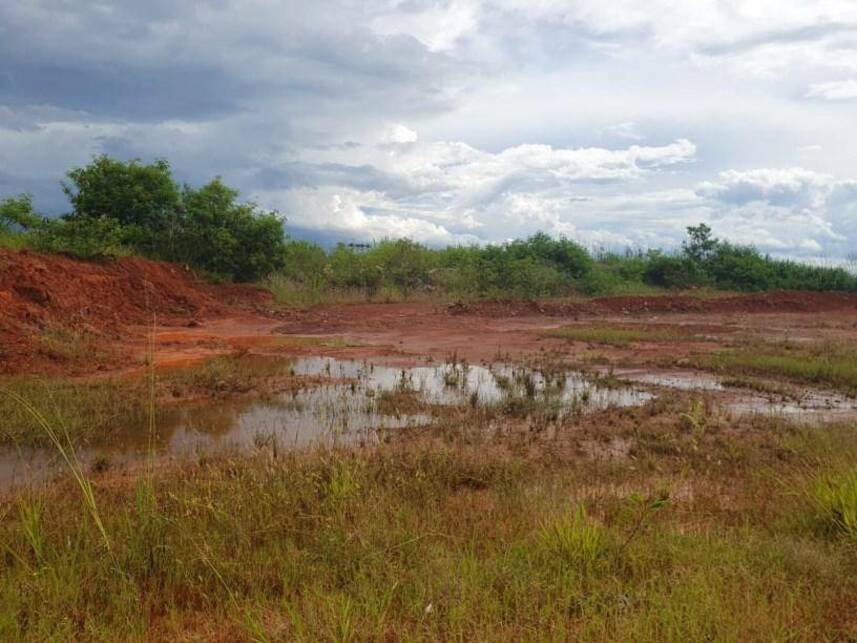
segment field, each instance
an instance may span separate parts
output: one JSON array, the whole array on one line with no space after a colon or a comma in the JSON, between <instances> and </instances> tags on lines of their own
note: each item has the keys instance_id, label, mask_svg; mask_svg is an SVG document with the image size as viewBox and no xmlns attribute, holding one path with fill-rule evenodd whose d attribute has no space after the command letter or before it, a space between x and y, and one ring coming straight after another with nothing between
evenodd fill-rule
<instances>
[{"instance_id":1,"label":"field","mask_svg":"<svg viewBox=\"0 0 857 643\"><path fill-rule=\"evenodd\" d=\"M717 293L515 301L412 298L394 303L330 303L301 308L279 306L270 294L252 287L204 283L176 268L136 258L98 266L55 257L5 252L0 286L0 640L649 640L852 640L857 638L857 295L783 292L740 295Z\"/></svg>"}]
</instances>

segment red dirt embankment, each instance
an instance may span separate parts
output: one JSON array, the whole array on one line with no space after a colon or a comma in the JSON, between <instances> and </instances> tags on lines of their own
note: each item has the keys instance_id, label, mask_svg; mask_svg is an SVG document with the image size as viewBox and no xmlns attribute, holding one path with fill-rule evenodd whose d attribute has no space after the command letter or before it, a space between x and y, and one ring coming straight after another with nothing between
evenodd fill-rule
<instances>
[{"instance_id":1,"label":"red dirt embankment","mask_svg":"<svg viewBox=\"0 0 857 643\"><path fill-rule=\"evenodd\" d=\"M452 314L477 315L499 317L542 315L559 317L626 314L631 315L683 313L711 314L720 313L808 313L853 310L857 309L857 294L850 293L798 291L774 291L762 293L699 297L687 295L625 296L594 298L589 300L567 302L535 301L490 301L449 306Z\"/></svg>"},{"instance_id":2,"label":"red dirt embankment","mask_svg":"<svg viewBox=\"0 0 857 643\"><path fill-rule=\"evenodd\" d=\"M81 374L104 370L133 370L147 351L148 326L157 318L156 362L192 361L241 346L261 344L288 334L345 334L369 343L410 351L434 352L478 345L496 351L502 329L519 329L501 336L504 343L514 340L520 347L539 340L541 329L553 323L538 318L600 318L627 315L639 318L672 314L707 318L736 313L795 313L794 317L822 312L851 315L857 310L857 294L798 292L777 292L709 298L670 294L645 297L615 297L546 302L489 301L441 306L425 300L396 304L367 303L344 305L324 305L308 310L271 311L271 293L252 286L208 283L179 266L132 257L104 262L85 262L58 256L0 249L0 374L40 373L57 374Z\"/></svg>"},{"instance_id":3,"label":"red dirt embankment","mask_svg":"<svg viewBox=\"0 0 857 643\"><path fill-rule=\"evenodd\" d=\"M107 343L98 339L120 339L129 325L150 324L156 315L159 324L186 324L197 318L210 318L264 306L270 298L269 293L250 286L208 284L180 266L137 258L129 258L100 262L86 262L55 255L0 249L0 373L64 371L69 357L55 347L69 340L78 342L77 349L86 351L88 346L107 349ZM99 368L100 351L92 350L87 370Z\"/></svg>"}]
</instances>

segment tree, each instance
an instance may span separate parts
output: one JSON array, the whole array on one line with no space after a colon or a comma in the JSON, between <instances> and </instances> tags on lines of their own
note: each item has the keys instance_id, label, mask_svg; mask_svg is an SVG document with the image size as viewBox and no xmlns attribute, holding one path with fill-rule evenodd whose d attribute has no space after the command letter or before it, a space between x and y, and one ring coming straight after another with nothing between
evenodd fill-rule
<instances>
[{"instance_id":1,"label":"tree","mask_svg":"<svg viewBox=\"0 0 857 643\"><path fill-rule=\"evenodd\" d=\"M700 262L704 261L710 257L718 247L719 242L716 238L712 237L712 231L710 227L704 223L698 224L700 225L687 227L688 239L682 244L685 255L696 262Z\"/></svg>"},{"instance_id":2,"label":"tree","mask_svg":"<svg viewBox=\"0 0 857 643\"><path fill-rule=\"evenodd\" d=\"M70 200L73 210L67 218L72 219L107 217L123 227L123 236L126 244L143 253L158 258L173 259L175 252L174 244L179 225L180 211L180 192L172 178L170 166L166 160L157 160L147 165L136 159L124 162L102 155L97 157L87 166L74 168L66 174L71 183L63 183L63 190Z\"/></svg>"},{"instance_id":3,"label":"tree","mask_svg":"<svg viewBox=\"0 0 857 643\"><path fill-rule=\"evenodd\" d=\"M10 197L0 201L0 230L10 230L14 228L18 228L25 231L33 228L37 226L41 223L42 219L34 210L32 204L32 197L28 194L22 194L17 197Z\"/></svg>"},{"instance_id":4,"label":"tree","mask_svg":"<svg viewBox=\"0 0 857 643\"><path fill-rule=\"evenodd\" d=\"M242 281L250 281L263 277L283 265L284 243L283 219L275 212L262 211L253 203L237 203L238 192L217 178L198 190L186 185L181 194L183 212L175 244L177 259L222 277Z\"/></svg>"}]
</instances>

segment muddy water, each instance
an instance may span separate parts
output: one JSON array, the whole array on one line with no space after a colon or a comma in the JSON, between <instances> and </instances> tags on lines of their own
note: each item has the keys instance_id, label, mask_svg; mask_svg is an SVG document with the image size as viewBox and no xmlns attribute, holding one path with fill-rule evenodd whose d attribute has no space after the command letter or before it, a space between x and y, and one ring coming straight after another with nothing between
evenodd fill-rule
<instances>
[{"instance_id":1,"label":"muddy water","mask_svg":"<svg viewBox=\"0 0 857 643\"><path fill-rule=\"evenodd\" d=\"M331 358L310 358L298 361L294 369L297 375L322 376L359 381L374 390L415 390L428 403L441 405L478 404L487 405L499 403L511 395L549 396L571 405L576 404L585 411L615 406L629 406L638 405L652 398L652 394L630 385L617 388L601 387L578 372L571 371L549 378L537 370L500 364L489 366L453 364L400 368L363 361L344 361Z\"/></svg>"},{"instance_id":2,"label":"muddy water","mask_svg":"<svg viewBox=\"0 0 857 643\"><path fill-rule=\"evenodd\" d=\"M637 406L654 397L659 388L706 391L715 397L730 412L780 415L806 422L857 419L857 401L831 392L807 392L799 399L784 399L742 390L726 389L715 375L690 371L649 371L629 369L614 373L632 384L620 387L603 387L574 371L547 376L536 370L506 365L487 366L452 364L429 365L403 368L378 363L317 357L297 360L291 365L295 375L326 379L328 383L286 393L267 399L227 399L165 408L159 414L153 448L160 459L189 459L217 453L246 452L259 448L295 449L319 445L372 445L387 431L408 431L432 422L430 415L390 415L382 413L379 401L382 392L413 392L430 405L499 405L513 398L546 399L558 404L561 413L579 413L615 406ZM107 442L79 449L80 459L87 468L127 466L143 461L149 451L148 427L131 423L117 427ZM0 449L0 492L24 484L41 482L63 472L55 452L42 449Z\"/></svg>"},{"instance_id":3,"label":"muddy water","mask_svg":"<svg viewBox=\"0 0 857 643\"><path fill-rule=\"evenodd\" d=\"M420 427L432 421L428 415L387 415L379 412L379 393L386 391L414 391L429 405L498 404L512 396L550 397L572 413L614 406L639 405L652 397L651 393L633 388L601 388L575 372L549 378L533 370L502 365L489 367L454 364L401 368L364 361L337 360L330 358L308 358L295 361L292 367L296 375L329 377L331 383L282 394L270 399L230 399L164 408L159 414L153 446L159 458L185 459L226 452L247 452L259 447L286 449L342 444L373 444L383 432ZM107 442L77 450L85 467L132 465L146 457L150 444L148 427L136 422L117 427ZM43 481L63 471L54 452L42 449L8 449L0 452L0 491L31 482Z\"/></svg>"},{"instance_id":4,"label":"muddy water","mask_svg":"<svg viewBox=\"0 0 857 643\"><path fill-rule=\"evenodd\" d=\"M616 375L627 381L660 387L689 391L712 392L723 408L738 415L767 415L784 417L810 424L838 421L857 420L857 399L832 391L806 389L788 397L781 395L756 392L724 386L719 377L713 374L695 371L648 371L637 369L616 370Z\"/></svg>"}]
</instances>

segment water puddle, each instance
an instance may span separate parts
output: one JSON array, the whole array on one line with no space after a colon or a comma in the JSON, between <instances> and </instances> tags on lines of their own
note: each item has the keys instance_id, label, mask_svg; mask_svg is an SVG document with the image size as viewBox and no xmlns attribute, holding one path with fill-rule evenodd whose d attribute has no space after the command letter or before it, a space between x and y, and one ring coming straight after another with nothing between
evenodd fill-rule
<instances>
[{"instance_id":1,"label":"water puddle","mask_svg":"<svg viewBox=\"0 0 857 643\"><path fill-rule=\"evenodd\" d=\"M420 427L432 422L429 414L385 414L381 401L384 393L412 393L430 405L493 405L512 398L550 399L570 414L611 407L640 405L653 397L652 393L631 387L603 387L574 372L545 375L539 371L506 365L486 366L451 364L403 368L364 361L314 357L296 360L291 367L295 375L329 379L328 383L285 393L266 399L232 398L164 408L159 412L154 447L158 458L188 459L214 453L247 452L260 447L291 449L340 444L355 445L375 443L384 432ZM87 468L128 466L142 461L150 450L147 425L133 422L117 428L106 443L80 449L80 459ZM42 449L0 450L0 490L48 479L62 471L53 452Z\"/></svg>"},{"instance_id":2,"label":"water puddle","mask_svg":"<svg viewBox=\"0 0 857 643\"><path fill-rule=\"evenodd\" d=\"M570 371L547 376L538 370L501 364L489 366L453 364L401 368L364 361L344 361L331 358L307 358L297 362L294 369L296 374L308 376L323 376L341 379L356 380L374 390L414 390L428 403L442 405L476 404L487 405L499 403L511 396L551 397L569 405L579 405L585 412L614 406L632 406L641 404L653 397L650 393L631 386L615 387L603 387L578 372Z\"/></svg>"},{"instance_id":3,"label":"water puddle","mask_svg":"<svg viewBox=\"0 0 857 643\"><path fill-rule=\"evenodd\" d=\"M804 389L792 397L771 393L765 393L725 386L719 377L709 373L694 371L648 371L637 369L616 370L615 375L627 381L679 390L712 392L718 395L724 408L739 415L763 415L780 416L811 424L857 419L857 399L833 391Z\"/></svg>"},{"instance_id":4,"label":"water puddle","mask_svg":"<svg viewBox=\"0 0 857 643\"><path fill-rule=\"evenodd\" d=\"M614 371L615 375L627 381L681 390L718 391L723 391L724 387L718 377L707 373L694 371L653 371L637 369L623 369Z\"/></svg>"}]
</instances>

